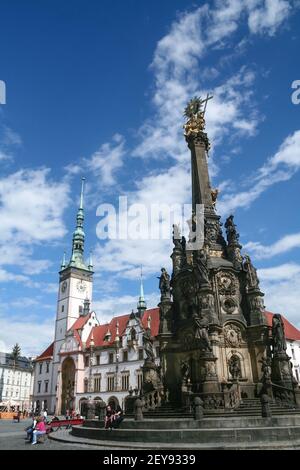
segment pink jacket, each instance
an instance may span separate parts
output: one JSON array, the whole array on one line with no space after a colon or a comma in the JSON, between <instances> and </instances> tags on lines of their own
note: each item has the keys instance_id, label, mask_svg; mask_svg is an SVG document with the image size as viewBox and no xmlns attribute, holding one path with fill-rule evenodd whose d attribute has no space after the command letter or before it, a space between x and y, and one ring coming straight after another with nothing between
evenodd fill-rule
<instances>
[{"instance_id":1,"label":"pink jacket","mask_svg":"<svg viewBox=\"0 0 300 470\"><path fill-rule=\"evenodd\" d=\"M46 431L46 427L44 422L42 421L40 421L36 426L35 430L36 429L38 431L43 432L43 431L45 432Z\"/></svg>"}]
</instances>

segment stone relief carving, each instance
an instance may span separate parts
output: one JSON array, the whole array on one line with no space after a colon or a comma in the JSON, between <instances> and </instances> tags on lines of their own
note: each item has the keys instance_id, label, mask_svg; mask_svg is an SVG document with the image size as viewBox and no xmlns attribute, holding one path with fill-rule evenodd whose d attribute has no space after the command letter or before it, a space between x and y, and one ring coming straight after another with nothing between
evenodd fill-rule
<instances>
[{"instance_id":1,"label":"stone relief carving","mask_svg":"<svg viewBox=\"0 0 300 470\"><path fill-rule=\"evenodd\" d=\"M217 274L217 280L219 293L225 295L235 295L237 291L238 286L238 282L235 276L230 272L221 272Z\"/></svg>"},{"instance_id":2,"label":"stone relief carving","mask_svg":"<svg viewBox=\"0 0 300 470\"><path fill-rule=\"evenodd\" d=\"M230 297L226 297L222 299L221 303L222 307L226 314L233 314L237 307L237 302L234 298Z\"/></svg>"},{"instance_id":3,"label":"stone relief carving","mask_svg":"<svg viewBox=\"0 0 300 470\"><path fill-rule=\"evenodd\" d=\"M231 347L238 347L241 345L242 341L242 336L240 328L237 325L233 324L226 324L224 328L224 333L225 345Z\"/></svg>"}]
</instances>

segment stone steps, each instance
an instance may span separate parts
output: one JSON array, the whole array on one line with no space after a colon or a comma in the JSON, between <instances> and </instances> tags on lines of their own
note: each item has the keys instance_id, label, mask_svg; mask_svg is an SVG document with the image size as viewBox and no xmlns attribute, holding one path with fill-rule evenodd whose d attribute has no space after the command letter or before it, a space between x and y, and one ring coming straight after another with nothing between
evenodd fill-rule
<instances>
[{"instance_id":1,"label":"stone steps","mask_svg":"<svg viewBox=\"0 0 300 470\"><path fill-rule=\"evenodd\" d=\"M111 431L92 427L72 427L72 436L79 437L84 437L88 439L106 440L113 441L117 443L126 442L131 444L136 442L149 444L150 443L161 442L162 447L166 444L184 443L189 444L212 444L216 445L229 443L242 444L246 442L258 443L265 442L266 438L269 442L279 441L300 440L300 425L287 426L285 425L273 425L272 421L267 425L248 427L230 427L226 428L222 427L208 428L180 429L169 426L169 429L162 429L157 426L158 422L154 423L148 423L144 421L144 428L140 428L136 427L130 430L123 428L115 429Z\"/></svg>"},{"instance_id":2,"label":"stone steps","mask_svg":"<svg viewBox=\"0 0 300 470\"><path fill-rule=\"evenodd\" d=\"M112 441L107 438L104 440L97 440L74 436L68 431L63 430L52 435L50 434L49 438L60 442L73 444L74 448L78 448L78 445L85 445L96 446L100 449L111 450L171 450L226 450L276 450L283 449L287 450L296 449L300 449L300 439L290 440L278 440L274 442L269 442L265 439L260 442L255 441L239 443L232 442L230 443L186 443L182 442L174 444L170 443L156 442L147 443L141 442L120 442Z\"/></svg>"}]
</instances>

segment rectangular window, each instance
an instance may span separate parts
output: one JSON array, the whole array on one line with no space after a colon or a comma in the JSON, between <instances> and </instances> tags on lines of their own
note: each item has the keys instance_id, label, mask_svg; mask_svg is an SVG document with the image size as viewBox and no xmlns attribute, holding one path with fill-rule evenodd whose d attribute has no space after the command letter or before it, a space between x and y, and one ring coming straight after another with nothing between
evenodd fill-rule
<instances>
[{"instance_id":1,"label":"rectangular window","mask_svg":"<svg viewBox=\"0 0 300 470\"><path fill-rule=\"evenodd\" d=\"M64 305L62 305L61 310L61 312L64 312Z\"/></svg>"},{"instance_id":2,"label":"rectangular window","mask_svg":"<svg viewBox=\"0 0 300 470\"><path fill-rule=\"evenodd\" d=\"M109 362L111 365L114 361L114 354L113 353L109 353Z\"/></svg>"},{"instance_id":3,"label":"rectangular window","mask_svg":"<svg viewBox=\"0 0 300 470\"><path fill-rule=\"evenodd\" d=\"M85 356L85 367L88 367L89 365L89 356Z\"/></svg>"},{"instance_id":4,"label":"rectangular window","mask_svg":"<svg viewBox=\"0 0 300 470\"><path fill-rule=\"evenodd\" d=\"M86 377L84 380L84 393L87 393L88 391L88 380Z\"/></svg>"},{"instance_id":5,"label":"rectangular window","mask_svg":"<svg viewBox=\"0 0 300 470\"><path fill-rule=\"evenodd\" d=\"M42 372L42 365L44 364L40 363L39 366L39 374L43 373Z\"/></svg>"},{"instance_id":6,"label":"rectangular window","mask_svg":"<svg viewBox=\"0 0 300 470\"><path fill-rule=\"evenodd\" d=\"M295 354L295 353L294 349L290 350L292 351L292 356L294 360L296 359Z\"/></svg>"},{"instance_id":7,"label":"rectangular window","mask_svg":"<svg viewBox=\"0 0 300 470\"><path fill-rule=\"evenodd\" d=\"M39 381L38 384L38 393L42 392L41 391L41 381Z\"/></svg>"},{"instance_id":8,"label":"rectangular window","mask_svg":"<svg viewBox=\"0 0 300 470\"><path fill-rule=\"evenodd\" d=\"M143 349L139 349L139 360L143 360L144 358L144 353Z\"/></svg>"},{"instance_id":9,"label":"rectangular window","mask_svg":"<svg viewBox=\"0 0 300 470\"><path fill-rule=\"evenodd\" d=\"M100 365L100 355L97 355L96 358L96 365Z\"/></svg>"},{"instance_id":10,"label":"rectangular window","mask_svg":"<svg viewBox=\"0 0 300 470\"><path fill-rule=\"evenodd\" d=\"M94 392L100 392L101 390L101 375L98 375L94 377Z\"/></svg>"},{"instance_id":11,"label":"rectangular window","mask_svg":"<svg viewBox=\"0 0 300 470\"><path fill-rule=\"evenodd\" d=\"M159 347L156 347L155 349L156 353L156 357L159 357L159 353L160 353Z\"/></svg>"},{"instance_id":12,"label":"rectangular window","mask_svg":"<svg viewBox=\"0 0 300 470\"><path fill-rule=\"evenodd\" d=\"M49 362L47 362L46 365L46 373L49 373Z\"/></svg>"},{"instance_id":13,"label":"rectangular window","mask_svg":"<svg viewBox=\"0 0 300 470\"><path fill-rule=\"evenodd\" d=\"M122 390L129 390L129 372L126 372L121 374L122 386Z\"/></svg>"},{"instance_id":14,"label":"rectangular window","mask_svg":"<svg viewBox=\"0 0 300 470\"><path fill-rule=\"evenodd\" d=\"M108 375L107 378L107 391L113 391L114 389L114 375Z\"/></svg>"},{"instance_id":15,"label":"rectangular window","mask_svg":"<svg viewBox=\"0 0 300 470\"><path fill-rule=\"evenodd\" d=\"M45 381L45 393L49 392L48 391L48 381Z\"/></svg>"},{"instance_id":16,"label":"rectangular window","mask_svg":"<svg viewBox=\"0 0 300 470\"><path fill-rule=\"evenodd\" d=\"M123 354L123 361L126 362L128 361L128 351L124 351Z\"/></svg>"}]
</instances>

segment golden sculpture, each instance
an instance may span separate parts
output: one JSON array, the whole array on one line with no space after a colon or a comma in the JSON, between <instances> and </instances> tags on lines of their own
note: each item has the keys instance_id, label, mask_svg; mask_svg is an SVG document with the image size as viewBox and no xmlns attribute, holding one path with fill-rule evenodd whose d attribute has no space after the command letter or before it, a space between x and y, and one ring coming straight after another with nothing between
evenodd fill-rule
<instances>
[{"instance_id":1,"label":"golden sculpture","mask_svg":"<svg viewBox=\"0 0 300 470\"><path fill-rule=\"evenodd\" d=\"M211 189L211 194L213 207L215 208L217 199L219 193L219 189L215 188L216 189Z\"/></svg>"},{"instance_id":2,"label":"golden sculpture","mask_svg":"<svg viewBox=\"0 0 300 470\"><path fill-rule=\"evenodd\" d=\"M188 119L184 126L183 125L185 137L196 136L205 129L205 121L204 117L207 104L207 101L213 97L208 95L203 101L200 97L195 97L189 101L186 107L184 112L184 116L188 118ZM203 110L203 104L205 105Z\"/></svg>"}]
</instances>

